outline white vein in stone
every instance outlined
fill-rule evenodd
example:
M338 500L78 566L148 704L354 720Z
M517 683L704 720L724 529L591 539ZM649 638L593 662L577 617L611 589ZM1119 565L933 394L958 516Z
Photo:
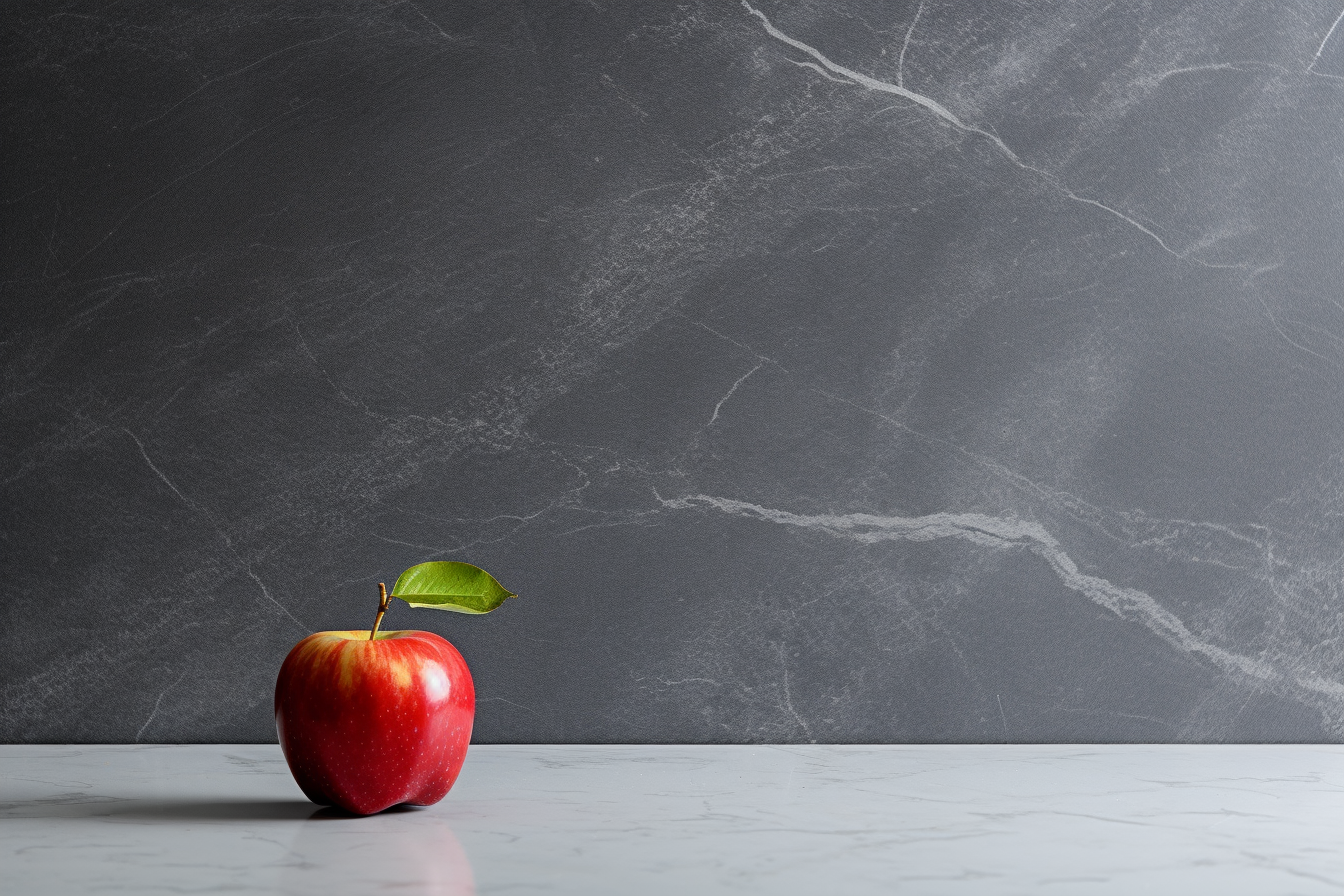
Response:
M716 405L713 412L712 416L707 425L711 425L718 419L720 410L724 404L729 400L746 379L750 377L756 372L760 370L763 364L758 364L738 379Z
M1281 680L1279 673L1265 662L1228 651L1195 635L1180 619L1143 591L1118 586L1108 580L1083 573L1051 534L1037 522L979 514L942 512L915 517L886 516L863 513L803 515L733 499L699 494L667 499L654 495L665 509L711 508L730 515L742 516L817 532L866 544L894 541L923 542L952 538L994 549L1019 549L1029 551L1044 560L1064 585L1119 616L1139 622L1171 644L1188 653L1200 655L1220 666L1266 682Z
M193 510L198 510L197 506L181 492L165 474L153 463L140 439L129 428L122 428L135 442L145 462L160 480L186 505Z
M828 70L872 90L898 95L927 109L959 130L980 135L990 140L1011 160L1020 165L1024 165L1008 146L994 134L965 123L949 110L929 97L909 90L899 85L875 79L835 63L815 48L791 37L777 29L763 13L753 7L745 0L741 0L743 7L760 20L767 34L809 55Z
M348 28L332 34L307 40L287 46L266 55L240 68L214 78L209 79L155 116L131 126L130 131L137 131L166 117L194 97L215 84L245 73L274 58L306 46L325 43L348 33Z
M924 10L924 2L921 0L914 16L904 38L899 56L897 79L897 86L903 87L904 82L903 78L905 57L915 29Z
M1307 678L1299 677L1295 680L1299 686L1337 700L1344 700L1344 684L1318 677Z
M774 26L765 14L751 6L748 0L741 0L742 6L760 20L767 34L784 43L809 55L828 70L870 90L897 95L919 105L962 132L981 136L988 140L1014 165L1039 177L1060 194L1070 200L1095 207L1123 221L1151 239L1163 250L1174 257L1212 268L1242 268L1241 264L1229 265L1204 262L1172 247L1158 234L1136 219L1099 201L1077 194L1066 186L1052 173L1025 162L997 135L963 121L951 111L930 97L907 89L901 85L879 80L835 63L815 48L791 37Z
M303 630L308 630L291 612L273 597L265 585L250 566L243 560L234 546L232 539L208 511L191 500L153 463L140 439L128 428L122 429L133 439L147 465L166 486L191 510L203 516L223 541L226 549L235 561L260 588L266 599Z
M1256 296L1273 328L1284 340L1292 346L1328 364L1336 365L1336 362L1292 338L1280 323L1278 317L1273 313L1264 299Z
M850 84L854 83L844 78L835 77L820 66L812 62L789 59L787 61L798 67L809 69L815 72L828 80L838 83Z
M182 174L139 201L127 211L113 224L112 228L83 253L58 276L63 278L68 275L112 238L138 211L165 192L209 167L255 135L281 121L294 115L311 104L314 100L308 100L269 120L251 130L200 165Z
M450 42L456 42L461 39L450 34L437 22L429 17L419 6L409 0L404 1L423 19L429 24L435 28L442 37Z
M1229 71L1243 73L1256 68L1273 70L1286 74L1290 74L1289 70L1281 65L1260 60L1233 60L1233 61L1209 63L1179 67L1139 79L1135 82L1151 88L1158 85L1171 77L1186 74Z
M293 616L288 609L273 597L262 580L256 574L252 568L248 567L246 571L249 577L258 585L266 599L303 630L305 628L302 623Z
M1216 71L1243 71L1232 64L1223 62L1181 67L1168 70L1142 80L1142 83L1155 86L1169 78L1177 75Z
M803 731L810 743L816 743L808 724L799 713L793 704L789 679L788 665L786 655L786 645L781 641L777 647L781 667L782 679L782 693L784 701L784 707Z
M1314 68L1337 27L1344 18L1344 10L1341 10L1326 33L1308 66L1307 71L1314 73ZM1327 77L1337 77L1331 76L1327 75Z
M163 690L159 695L149 716L136 734L135 742L139 743L141 738L157 715L164 697L185 677L186 671L184 670L175 681Z

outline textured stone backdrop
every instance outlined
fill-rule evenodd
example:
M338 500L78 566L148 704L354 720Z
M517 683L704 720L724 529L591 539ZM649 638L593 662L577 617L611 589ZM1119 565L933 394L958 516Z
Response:
M270 693L281 658L308 631L369 625L378 583L427 558L483 564L523 597L485 619L394 608L390 626L434 629L458 643L477 675L479 741L1101 741L1344 740L1344 28L1333 3L620 2L334 4L13 4L2 11L1 294L0 739L11 741L271 741Z

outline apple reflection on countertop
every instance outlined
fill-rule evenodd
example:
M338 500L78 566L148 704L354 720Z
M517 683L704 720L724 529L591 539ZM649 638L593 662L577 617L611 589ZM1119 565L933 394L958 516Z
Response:
M432 808L399 808L364 818L317 807L300 796L276 745L199 746L0 747L0 874L5 893L168 892L223 890L323 894L384 891L445 894L557 893L618 894L750 893L799 894L1072 892L1077 893L1328 893L1344 888L1344 854L1336 840L1344 818L1344 748L1327 746L474 746L450 796Z
M308 892L320 880L333 888L327 892L372 892L376 890L441 894L448 896L476 896L472 866L449 821L440 813L412 807L397 807L375 816L354 816L337 809L321 809L311 814L299 827L288 847L296 861L286 863L280 876L282 892Z

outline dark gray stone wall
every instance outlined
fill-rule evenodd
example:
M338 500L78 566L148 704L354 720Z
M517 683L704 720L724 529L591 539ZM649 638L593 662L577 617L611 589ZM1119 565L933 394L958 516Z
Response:
M434 629L459 644L477 676L479 741L1110 741L1341 740L1344 729L1344 30L1329 3L1199 3L435 3L10 5L3 10L2 289L0 739L8 741L241 741L274 739L270 691L284 653L311 630L368 627L379 582L426 558L483 564L523 597L484 619L394 608L391 626Z

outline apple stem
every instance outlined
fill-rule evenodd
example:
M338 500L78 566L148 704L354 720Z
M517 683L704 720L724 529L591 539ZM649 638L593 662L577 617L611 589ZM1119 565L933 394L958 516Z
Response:
M387 592L385 584L380 582L378 586L379 587L380 599L379 606L375 620L371 630L369 640L374 640L379 630L383 617L389 606L390 602L390 597Z

